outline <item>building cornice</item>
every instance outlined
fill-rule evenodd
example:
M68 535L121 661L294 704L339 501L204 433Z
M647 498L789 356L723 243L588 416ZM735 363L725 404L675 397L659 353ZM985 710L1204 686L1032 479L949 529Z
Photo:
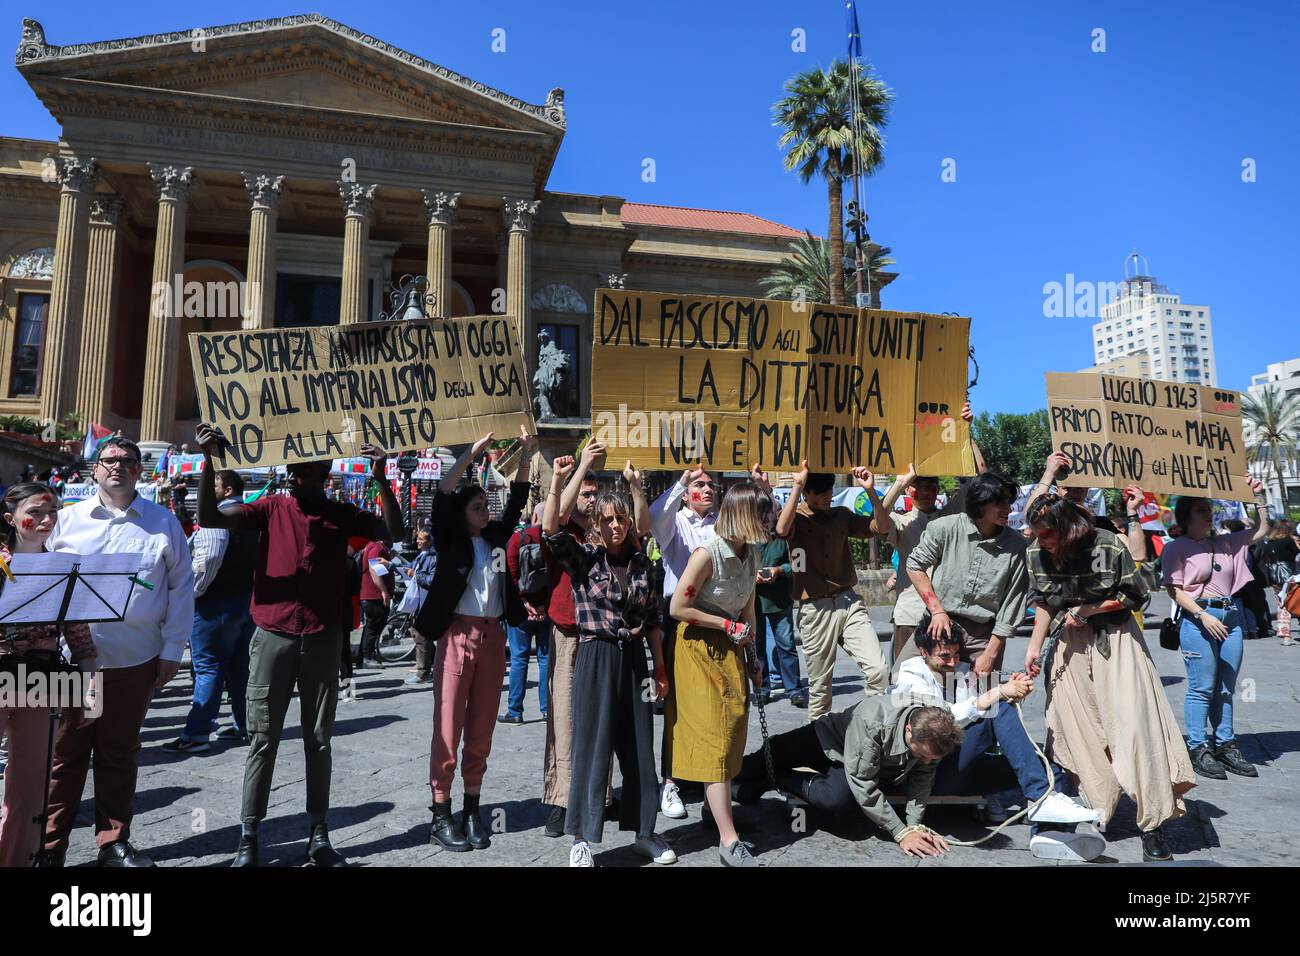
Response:
M316 13L310 13L128 38L60 46L51 45L46 41L44 29L38 21L24 18L15 60L17 67L25 73L41 71L55 64L69 64L81 58L178 45L190 48L200 40L205 44L231 37L250 37L291 31L320 30L369 49L419 72L497 103L541 122L560 133L567 125L563 89L552 89L544 104L531 104Z

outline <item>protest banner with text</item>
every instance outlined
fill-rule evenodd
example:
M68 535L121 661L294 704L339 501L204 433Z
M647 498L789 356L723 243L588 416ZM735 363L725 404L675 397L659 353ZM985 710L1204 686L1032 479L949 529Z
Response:
M632 461L641 468L676 469L698 461L724 471L748 470L755 463L772 470L793 471L805 457L814 471L845 472L858 464L883 473L899 473L913 462L921 474L974 475L968 427L959 417L967 386L969 318L883 311L778 300L681 295L602 289L596 291L592 372L592 434L606 445L610 462Z
M1046 382L1052 442L1069 460L1070 474L1061 485L1123 488L1132 483L1156 494L1183 494L1241 501L1254 499L1246 483L1248 475L1242 431L1241 396L1237 392L1210 386L1086 373L1047 373Z
M516 436L520 423L534 430L523 362L511 319L502 315L440 320L373 322L344 326L285 328L190 334L190 349L201 413L231 441L222 461L228 467L252 467L355 456L362 445L370 442L392 453L471 442L490 430L503 438Z

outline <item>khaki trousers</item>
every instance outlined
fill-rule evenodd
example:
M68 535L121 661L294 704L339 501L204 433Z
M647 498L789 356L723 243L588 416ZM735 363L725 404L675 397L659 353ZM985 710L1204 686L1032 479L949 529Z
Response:
M552 626L549 650L547 730L544 759L544 785L542 803L567 808L571 777L573 724L572 717L573 700L572 696L573 676L579 641L576 632L570 637L557 626Z
M815 720L831 710L831 683L837 648L842 647L864 673L866 696L883 693L886 687L886 671L878 638L870 619L867 606L856 592L848 590L832 596L803 601L799 605L797 620L809 677L809 721Z

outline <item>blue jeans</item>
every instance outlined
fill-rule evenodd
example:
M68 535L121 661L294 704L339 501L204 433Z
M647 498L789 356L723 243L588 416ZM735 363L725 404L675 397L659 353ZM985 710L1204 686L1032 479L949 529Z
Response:
M547 685L548 681L548 655L551 624L547 620L535 621L530 620L517 627L508 627L508 637L510 656L508 701L506 715L510 717L521 717L527 679L528 661L531 648L535 645L539 671L538 682L539 706L544 717L548 711Z
M761 638L766 647L763 656L765 660L765 685L770 691L773 686L772 673L778 674L787 696L800 692L800 672L798 655L794 641L792 608L778 613L760 613Z
M933 792L937 795L980 795L1004 791L1018 785L1028 800L1038 800L1048 791L1048 780L1043 763L1013 705L1000 701L992 716L977 720L965 728L960 751L941 762L937 771ZM1001 745L1004 758L985 754L995 741ZM1007 773L1008 763L1015 780Z
M1189 746L1193 748L1205 744L1212 746L1234 742L1232 709L1235 689L1244 649L1240 611L1235 607L1231 609L1205 608L1204 613L1219 619L1230 632L1222 642L1211 638L1198 622L1183 616L1180 629L1180 643L1187 674L1187 687L1184 709L1185 722ZM1213 739L1207 738L1207 723L1213 733Z
M201 597L196 602L190 645L195 686L192 705L181 738L190 741L207 741L214 721L220 710L223 689L228 689L231 701L233 726L241 732L246 732L245 698L248 680L250 643L255 628L250 615L250 594L207 600Z

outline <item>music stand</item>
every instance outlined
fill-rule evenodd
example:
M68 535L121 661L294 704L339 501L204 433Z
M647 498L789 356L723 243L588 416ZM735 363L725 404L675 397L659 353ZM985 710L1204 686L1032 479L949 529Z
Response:
M138 577L143 555L139 553L117 553L82 555L70 552L44 552L31 554L13 554L10 559L11 581L0 576L0 624L17 625L53 624L61 630L67 623L96 623L121 621L137 584L151 590L153 586ZM63 718L63 709L58 698L51 700L47 745L46 780L41 812L31 821L39 827L38 849L33 858L33 867L45 867L51 864L50 854L44 849L44 836L49 814L49 794L56 727Z

